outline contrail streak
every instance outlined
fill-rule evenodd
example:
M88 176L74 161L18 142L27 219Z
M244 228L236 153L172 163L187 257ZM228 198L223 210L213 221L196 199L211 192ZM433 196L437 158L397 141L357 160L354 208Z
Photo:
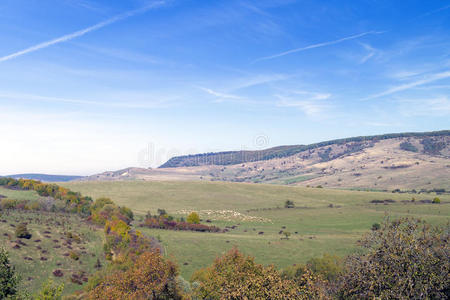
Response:
M163 0L151 4L142 8L134 10L121 14L99 23L89 27L61 37L45 42L36 45L0 58L0 62L4 62L35 51L60 43L65 42L84 35L88 33L102 28L106 26L121 20L128 18L137 14L143 13L151 9L164 4Z
M256 62L266 60L268 60L280 57L290 54L307 50L322 47L336 44L340 43L344 41L355 39L371 34L378 34L383 32L370 31L346 37L337 40L326 42L315 44L303 47L290 50L284 52L269 56L260 58L254 61Z
M394 87L380 93L369 96L361 100L368 100L381 97L384 96L390 95L395 93L413 88L430 83L436 81L448 78L450 77L450 71L447 71L439 73L433 74L425 78L412 82Z

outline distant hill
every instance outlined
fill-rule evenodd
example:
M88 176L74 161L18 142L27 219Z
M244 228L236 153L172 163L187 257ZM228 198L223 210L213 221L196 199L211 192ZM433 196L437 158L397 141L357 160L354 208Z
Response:
M347 188L378 190L425 190L444 189L450 191L450 130L434 132L387 134L368 137L359 137L335 140L308 145L284 146L258 151L235 151L175 157L159 168L154 169L132 168L85 177L80 180L108 181L115 180L138 180L153 181L184 180L224 181L309 186L314 187Z
M31 173L27 174L17 174L5 176L6 177L10 177L16 179L30 179L37 180L45 182L66 182L83 178L83 176L62 175L54 175L42 174L34 173Z
M288 157L304 151L311 150L326 146L347 144L353 142L359 143L368 142L373 142L396 138L421 137L427 137L450 136L450 130L442 130L444 131L424 132L396 133L371 136L363 136L333 140L307 145L300 145L280 146L263 150L247 151L234 151L207 153L173 157L158 168L165 168L186 167L210 165L231 165L249 162L263 161L278 158ZM353 151L362 150L357 147L352 149Z

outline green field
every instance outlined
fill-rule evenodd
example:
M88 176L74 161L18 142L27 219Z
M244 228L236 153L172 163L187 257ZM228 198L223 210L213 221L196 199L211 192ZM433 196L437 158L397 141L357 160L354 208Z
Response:
M84 284L87 277L96 271L95 266L98 257L101 261L101 265L105 265L103 250L103 232L90 225L75 214L36 211L12 210L0 211L0 245L6 249L10 255L11 262L15 267L21 278L20 288L32 293L36 292L47 279L52 279L58 283L64 283L64 294L68 295L81 288L80 284L72 282L72 275L79 276L80 283ZM36 200L40 198L35 191L19 191L0 188L0 194L6 196L10 199L23 200ZM27 228L32 235L31 239L18 239L15 235L15 228L22 223L27 223ZM72 251L79 253L79 260L74 260L67 256ZM62 270L63 277L55 277L52 273L56 270ZM68 232L77 235L80 239L71 239L66 236Z
M8 189L1 187L0 188L0 195L4 196L9 199L20 200L28 200L30 201L37 200L40 198L36 191L24 191Z
M386 215L394 218L401 216L413 216L425 219L431 223L444 223L450 219L450 195L440 196L442 204L423 204L419 200L432 199L435 195L419 195L353 191L254 184L214 182L160 182L123 181L119 182L75 182L62 184L71 189L96 198L104 196L109 197L121 205L125 205L133 209L138 215L136 225L144 212L150 211L154 214L158 208L163 208L173 215L182 216L191 211L199 212L204 221L209 218L214 225L224 228L228 226L237 226L225 233L204 233L160 230L156 229L142 229L145 233L160 238L168 256L177 261L184 277L189 279L194 270L211 264L214 258L236 245L244 253L254 255L258 262L266 264L272 263L279 267L285 267L292 264L304 262L310 258L327 253L345 255L357 249L355 242L376 222L381 222ZM380 200L391 199L397 201L389 205L368 203L375 199ZM296 208L286 209L282 207L286 200L294 201ZM290 240L282 240L281 229L292 233ZM402 200L410 200L415 197L415 203L403 203Z

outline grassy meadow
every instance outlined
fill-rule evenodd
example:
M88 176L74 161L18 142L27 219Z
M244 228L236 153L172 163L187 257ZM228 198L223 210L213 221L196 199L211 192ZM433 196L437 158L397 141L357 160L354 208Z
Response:
M96 271L95 266L98 257L104 267L105 263L103 251L103 233L74 214L47 212L39 211L7 210L0 212L0 245L8 251L11 261L21 278L20 287L32 293L40 289L43 282L50 278L57 283L64 283L64 294L68 295L79 289L84 284L88 276ZM19 191L0 188L0 194L14 200L39 200L39 195L33 191ZM33 236L29 239L18 239L15 235L15 228L22 223L26 223L28 230ZM80 257L76 260L68 255L72 252L77 253ZM52 274L59 269L62 273L61 278ZM78 237L74 239L67 236L69 232Z
M167 255L175 260L179 265L183 276L188 279L196 269L207 266L218 256L235 246L245 253L254 256L259 263L272 264L281 267L304 262L311 258L327 253L345 255L357 250L356 242L364 233L369 231L373 223L382 221L385 216L393 218L404 216L414 216L435 224L447 222L450 218L450 195L440 195L441 204L420 203L420 200L432 200L436 195L428 194L400 194L297 187L257 184L214 182L175 182L116 181L118 182L79 182L63 183L62 185L71 189L93 197L109 197L119 204L132 208L137 215L135 223L138 224L147 210L154 214L158 208L166 209L169 214L177 216L185 216L191 211L198 211L203 221L210 220L212 224L229 230L225 233L207 233L150 229L142 228L144 233L157 237L161 240ZM382 204L371 204L370 200L385 200L392 199L396 203ZM296 208L286 209L283 204L287 199L295 202ZM288 231L292 234L289 239L280 239L285 236L279 231ZM416 202L410 202L414 196Z

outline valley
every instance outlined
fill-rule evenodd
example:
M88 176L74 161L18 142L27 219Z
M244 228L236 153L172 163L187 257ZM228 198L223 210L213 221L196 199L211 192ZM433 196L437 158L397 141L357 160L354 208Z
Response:
M165 209L171 216L184 217L192 211L198 212L203 221L210 220L210 224L229 230L224 233L208 233L141 228L144 233L158 238L164 247L165 255L175 260L180 267L182 276L187 279L197 270L210 264L217 257L234 247L247 254L255 256L257 263L274 264L279 268L306 262L308 259L328 253L344 256L358 249L356 242L364 234L369 232L374 223L382 223L384 218L412 217L421 218L433 224L445 224L450 218L450 195L422 194L407 194L298 187L262 184L190 181L119 181L97 182L66 182L64 186L94 197L109 197L119 204L129 206L136 214L134 224L139 226L148 210L154 215L158 209ZM287 200L293 201L296 208L283 208ZM393 200L384 204L370 203L374 200ZM442 199L440 204L427 203L436 197ZM288 240L282 239L284 230L291 233Z

